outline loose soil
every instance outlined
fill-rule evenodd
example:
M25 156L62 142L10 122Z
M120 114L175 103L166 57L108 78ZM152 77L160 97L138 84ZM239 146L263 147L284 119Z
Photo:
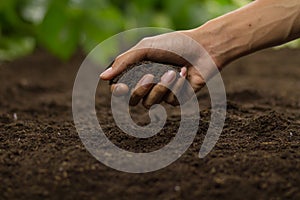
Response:
M77 71L84 57L80 52L68 62L61 62L40 49L32 55L13 62L0 64L0 175L1 179L0 192L0 199L300 199L300 89L300 50L281 50L268 50L243 58L227 67L222 74L227 91L228 107L225 127L214 149L203 159L198 159L198 153L210 121L210 100L206 88L198 95L201 114L198 133L193 143L183 156L169 166L161 170L144 174L130 174L117 171L102 164L89 154L81 142L73 124L71 108L71 100L72 88ZM176 134L180 118L179 109L166 106L169 118L163 130L152 139L136 139L125 134L115 125L110 109L110 96L108 83L102 83L103 92L96 97L96 109L101 126L108 136L116 145L133 152L149 152L160 148L167 144ZM140 106L132 109L132 116L137 123L143 125L148 123L148 112Z
M114 78L109 81L110 85L111 85L118 82L121 78L122 77L132 69L134 68L134 70L132 70L130 75L128 75L128 78L124 78L124 81L128 86L131 89L135 87L137 80L140 80L143 76L147 74L151 74L155 76L154 77L153 83L157 83L160 81L160 77L169 70L172 70L176 72L177 72L177 78L181 75L179 75L181 67L179 66L170 65L162 64L148 61L144 61L130 66L120 74L118 75Z

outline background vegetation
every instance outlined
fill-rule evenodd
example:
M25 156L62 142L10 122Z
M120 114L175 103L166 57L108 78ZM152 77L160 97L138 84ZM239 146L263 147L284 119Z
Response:
M0 60L10 60L31 53L36 47L41 46L62 59L68 59L79 47L87 51L91 50L99 43L109 37L121 31L133 28L140 27L151 26L169 28L177 30L193 28L200 25L210 19L235 9L251 1L249 0L143 0L133 0L129 1L119 0L0 0Z

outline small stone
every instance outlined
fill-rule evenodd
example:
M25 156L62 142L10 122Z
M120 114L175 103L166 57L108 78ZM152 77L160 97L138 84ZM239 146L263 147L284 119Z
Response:
M18 118L17 113L13 113L13 117L15 121L19 119Z
M266 189L268 186L268 184L266 183L261 183L260 186L261 189Z
M27 79L21 79L19 83L21 85L19 86L25 87L29 85L29 83Z
M78 169L79 172L83 172L84 170L85 169L81 167L79 168Z
M225 181L225 179L220 177L215 177L214 179L215 183L217 183L219 185L224 185Z
M288 140L291 141L292 141L293 133L294 132L289 132Z
M210 172L211 174L215 174L216 172L216 171L215 167L213 167Z
M175 192L176 191L177 192L181 190L181 187L177 185L174 187Z
M95 164L94 166L93 164L91 167L92 170L95 170L96 168Z
M63 173L63 177L66 178L68 177L68 174L65 170Z

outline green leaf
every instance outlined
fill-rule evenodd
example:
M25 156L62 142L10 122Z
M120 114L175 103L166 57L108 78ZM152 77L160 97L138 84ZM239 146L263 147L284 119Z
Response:
M37 32L39 41L49 50L54 54L63 59L68 59L74 52L77 49L80 32L80 24L78 24L78 20L75 18L73 18L68 15L68 11L65 4L52 4L49 9L43 21L39 26Z
M24 56L29 54L33 51L35 46L35 42L34 38L30 37L23 37L13 36L15 37L3 38L3 36L0 40L0 61L7 61L15 59L19 57Z
M91 10L82 17L82 30L81 28L83 39L82 44L87 51L90 51L92 49L101 42L111 36L118 33L123 30L124 24L122 17L119 10L113 7L108 7L102 10Z

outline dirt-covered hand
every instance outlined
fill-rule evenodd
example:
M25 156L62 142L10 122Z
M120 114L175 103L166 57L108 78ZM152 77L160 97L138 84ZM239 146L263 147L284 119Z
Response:
M129 66L142 61L146 60L161 63L167 63L181 67L180 78L176 80L176 73L173 71L169 71L162 76L160 82L155 85L151 83L153 80L153 75L149 74L146 75L139 81L134 89L130 91L128 86L122 83L112 85L111 89L114 95L124 95L131 92L130 105L136 105L143 98L143 105L147 108L164 101L172 105L178 105L178 100L174 97L180 93L186 97L182 98L188 100L191 91L187 91L187 87L183 87L184 83L184 79L187 79L195 92L199 91L204 86L208 76L210 76L215 69L215 65L205 49L190 36L189 32L185 31L174 32L146 38L143 39L132 48L117 57L111 67L100 75L101 79L105 80L109 80L121 73ZM173 92L168 89L168 86L172 88Z

